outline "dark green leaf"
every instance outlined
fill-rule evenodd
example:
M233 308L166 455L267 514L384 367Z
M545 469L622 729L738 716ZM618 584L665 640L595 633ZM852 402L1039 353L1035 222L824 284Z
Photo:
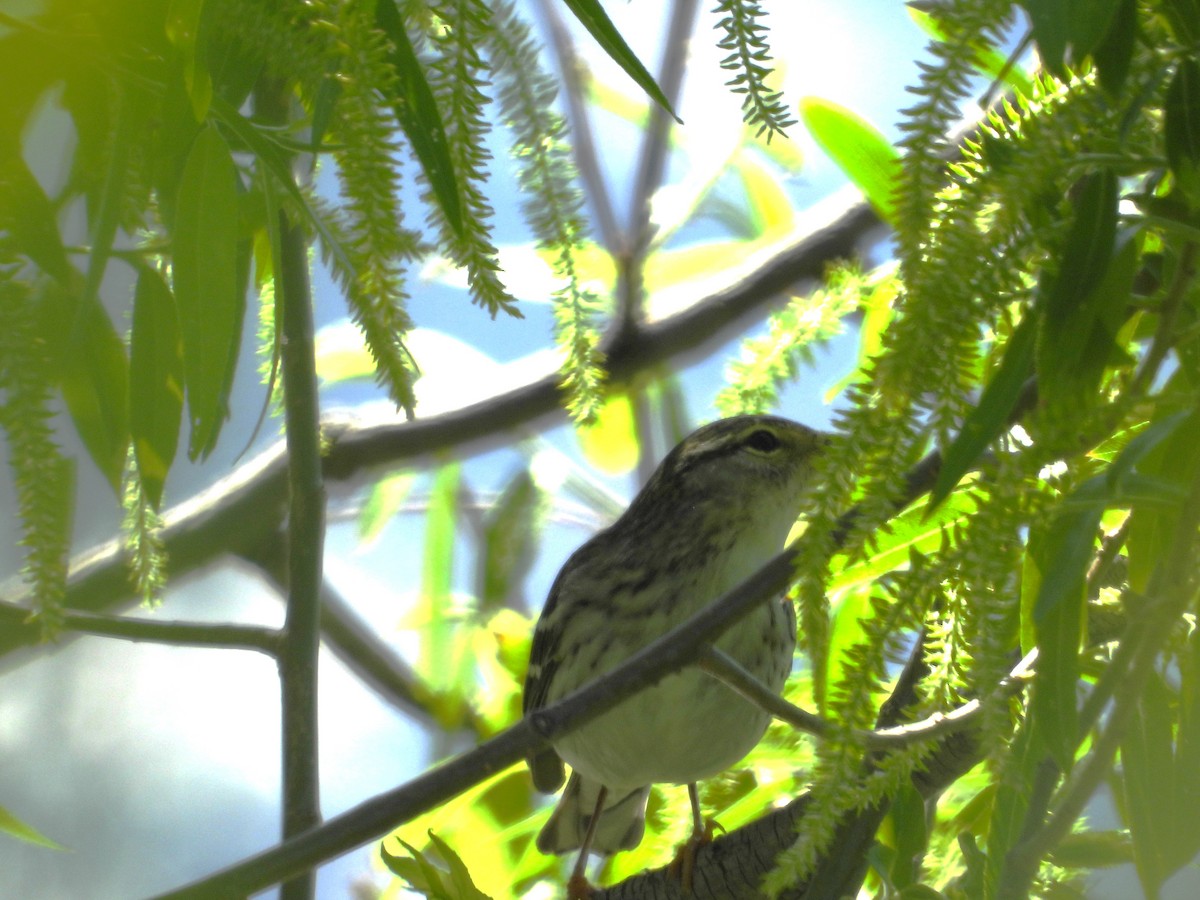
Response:
M1200 65L1194 59L1186 58L1180 62L1168 88L1164 109L1164 137L1168 161L1181 187L1188 196L1193 207L1200 207Z
M1065 244L1061 264L1048 289L1039 299L1048 318L1060 321L1086 300L1103 278L1112 255L1116 235L1118 186L1116 176L1110 169L1086 175L1073 187L1075 216Z
M181 421L184 393L183 352L174 297L160 275L152 269L144 268L140 271L134 300L130 368L130 427L143 488L152 505L158 509L164 484L176 452Z
M647 94L676 120L680 122L665 95L617 30L597 0L564 0L566 5L606 52Z
M1162 4L1162 10L1174 33L1175 38L1180 44L1189 45L1200 39L1200 0L1165 0Z
M1034 716L1026 716L1004 756L1004 772L997 784L991 818L987 828L986 858L982 860L987 890L980 890L984 885L976 884L976 889L966 893L971 897L995 897L1002 867L1009 850L1016 844L1020 836L1037 770L1042 760L1040 731L1041 719ZM958 840L968 864L968 875L974 875L971 881L977 881L982 855L976 847L974 839L969 833L962 833Z
M129 437L128 400L128 362L123 343L106 312L96 300L70 302L64 295L51 291L52 327L58 327L61 390L72 420L92 459L119 496Z
M884 220L894 225L895 207L895 192L900 170L899 154L881 132L864 119L842 106L820 98L808 97L800 102L801 117L814 139L861 191Z
M1119 96L1127 78L1138 31L1137 0L1121 0L1114 14L1107 33L1096 48L1093 55L1100 85L1111 98Z
M183 345L188 408L191 425L189 457L194 458L207 456L214 447L227 412L229 374L237 353L245 298L239 291L239 262L237 177L228 146L215 128L209 125L198 135L182 175L179 190L173 246L173 276Z
M1039 733L1046 747L1064 772L1071 770L1079 739L1076 694L1080 675L1079 652L1083 628L1086 576L1104 504L1096 503L1077 508L1062 507L1052 520L1045 536L1030 535L1030 551L1040 582L1032 612L1038 655L1031 708L1039 723Z
M1165 853L1175 818L1174 812L1177 796L1174 781L1171 702L1168 690L1157 673L1151 673L1121 742L1121 771L1126 813L1133 842L1137 871L1146 896L1156 898L1162 883L1170 873Z
M392 41L392 50L388 59L398 75L399 96L389 98L399 121L422 166L447 221L457 234L461 235L463 226L457 178L437 103L424 75L424 71L404 27L404 23L394 0L376 0L376 24Z
M1093 52L1108 30L1119 0L1025 0L1022 4L1028 10L1035 40L1038 46L1039 55L1046 68L1057 77L1066 77L1065 60L1067 48L1070 47L1072 60L1077 63Z
M1032 369L1037 323L1035 316L1027 315L1014 330L1004 350L1004 355L999 367L984 391L977 406L969 413L958 436L948 448L930 497L927 514L933 512L946 498L988 445L1005 431L1009 416Z
M896 888L914 887L919 873L918 862L924 858L927 849L928 837L924 799L912 785L908 784L893 797L889 814L891 818L896 857L890 868L891 885Z

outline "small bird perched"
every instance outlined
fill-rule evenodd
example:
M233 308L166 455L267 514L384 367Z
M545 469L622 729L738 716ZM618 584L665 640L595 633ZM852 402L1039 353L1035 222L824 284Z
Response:
M605 673L736 586L781 550L810 484L814 459L827 442L825 436L800 424L775 416L745 415L716 421L695 431L671 451L620 519L575 551L556 577L534 632L523 703L525 715L557 701ZM536 843L544 854L581 850L568 888L571 896L587 896L585 870L587 852L612 853L637 846L643 834L646 803L652 783L689 784L697 843L705 830L694 783L731 767L758 743L769 721L768 714L711 676L692 666L642 691L528 759L536 788L549 794L562 786L565 760L573 769L565 791ZM763 604L724 633L714 644L774 691L780 691L790 671L796 636L794 609L782 597Z

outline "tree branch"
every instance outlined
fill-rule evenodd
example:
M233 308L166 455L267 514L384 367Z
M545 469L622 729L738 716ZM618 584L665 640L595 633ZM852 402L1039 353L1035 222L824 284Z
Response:
M611 382L624 383L650 367L676 357L687 363L693 353L707 351L725 341L728 332L759 313L798 282L820 279L829 261L852 255L859 241L879 223L877 217L855 192L847 193L819 228L786 248L753 257L727 283L684 312L615 336L605 344ZM524 386L449 413L408 422L394 415L377 419L326 417L321 428L330 448L323 460L325 478L346 481L372 467L399 463L456 447L461 452L479 452L511 439L512 430L561 413L557 373ZM229 476L164 513L162 534L166 555L169 580L231 554L254 558L278 535L286 509L285 450L281 441L239 467ZM120 540L111 540L74 558L65 605L72 610L101 611L132 598ZM0 654L37 642L37 634L20 629L0 633ZM32 600L28 587L14 578L0 593L11 604L28 608Z

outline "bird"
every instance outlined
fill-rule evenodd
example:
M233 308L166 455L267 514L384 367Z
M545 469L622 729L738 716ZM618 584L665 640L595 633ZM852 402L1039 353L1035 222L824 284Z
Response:
M670 451L620 518L579 547L558 571L535 627L522 699L526 717L563 698L607 672L732 589L781 550L810 489L815 462L829 437L789 419L770 415L743 415L720 419L697 429ZM645 689L530 756L527 760L536 789L551 794L563 786L565 761L572 769L566 788L535 844L546 855L580 851L568 885L568 897L587 897L591 891L585 875L588 852L610 854L637 846L644 833L646 803L653 783L687 784L693 812L693 848L708 837L695 783L730 768L759 743L770 715L710 675L691 665ZM795 611L789 600L780 596L762 604L720 636L714 643L773 691L780 692L791 670L796 637ZM682 874L687 888L690 863Z

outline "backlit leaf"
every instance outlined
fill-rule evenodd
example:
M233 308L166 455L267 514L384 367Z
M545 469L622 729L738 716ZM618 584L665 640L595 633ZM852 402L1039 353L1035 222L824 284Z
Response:
M181 421L184 396L183 352L174 297L160 275L152 269L142 268L139 273L134 302L130 366L130 429L143 487L155 510L160 505L164 483L176 452Z
M822 98L808 97L800 102L800 116L818 144L862 192L885 221L895 222L895 192L900 170L899 154L889 141L869 122L842 106Z
M210 125L197 136L180 181L173 246L173 275L184 354L187 403L191 428L189 455L193 459L207 456L215 445L228 410L227 405L230 376L238 349L245 299L239 290L237 177L228 146L217 130Z

